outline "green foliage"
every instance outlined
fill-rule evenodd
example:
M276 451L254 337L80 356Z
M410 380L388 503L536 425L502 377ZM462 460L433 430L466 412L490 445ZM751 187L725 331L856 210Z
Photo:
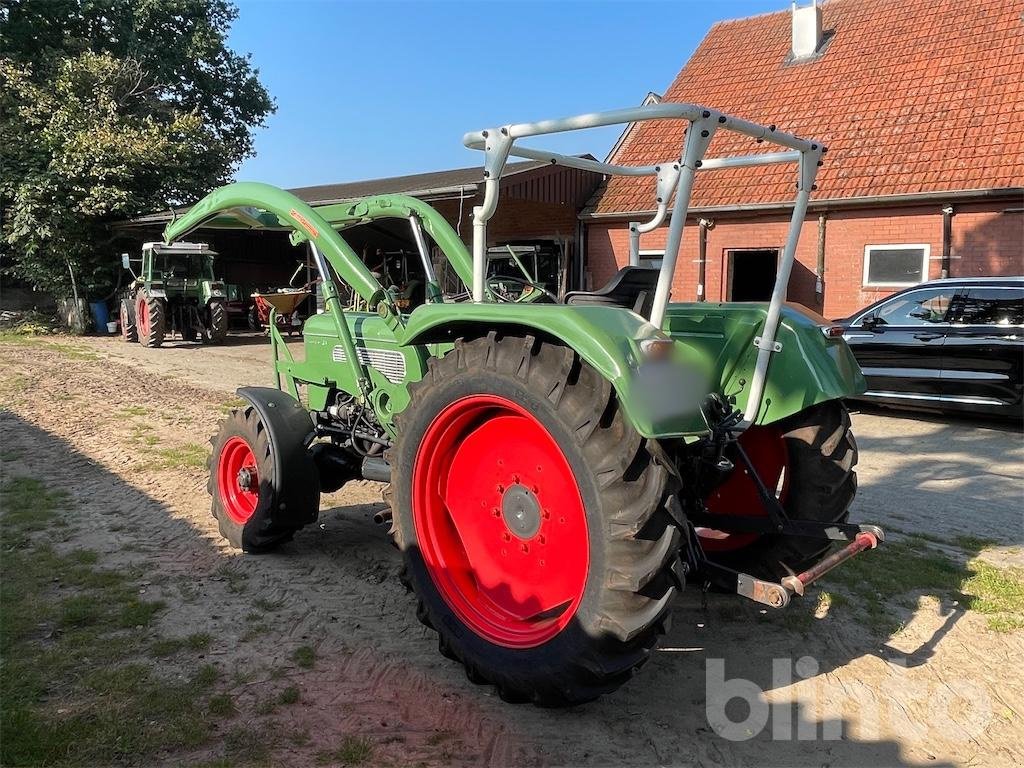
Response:
M242 159L252 154L251 128L261 125L274 106L247 57L227 49L225 36L238 11L226 0L3 0L0 6L0 198L6 219L2 245L5 270L44 290L66 294L72 268L81 289L95 298L111 289L119 271L115 238L108 227L109 222L195 200L226 181Z

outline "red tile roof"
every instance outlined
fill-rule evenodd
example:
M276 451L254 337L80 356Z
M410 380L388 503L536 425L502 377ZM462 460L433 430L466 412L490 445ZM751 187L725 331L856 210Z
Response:
M709 32L666 93L664 101L700 103L809 138L819 139L829 147L812 200L967 190L1024 187L1024 0L829 0L822 4L824 32L833 35L817 59L787 64L791 46L791 17L789 11L718 23ZM795 194L794 165L713 171L699 176L693 192L692 208L792 201ZM685 123L660 121L636 124L616 159L623 164L648 164L678 157ZM588 211L600 214L653 210L654 180L614 177L595 194ZM708 157L771 150L768 146L725 131L715 135Z

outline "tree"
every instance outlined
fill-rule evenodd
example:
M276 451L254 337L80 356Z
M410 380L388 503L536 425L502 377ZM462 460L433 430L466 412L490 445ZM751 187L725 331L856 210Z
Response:
M5 270L43 290L66 295L73 275L94 294L109 291L119 268L109 222L193 201L228 180L241 161L252 154L252 132L275 108L248 57L233 52L226 46L226 34L238 11L227 0L0 0L0 199Z

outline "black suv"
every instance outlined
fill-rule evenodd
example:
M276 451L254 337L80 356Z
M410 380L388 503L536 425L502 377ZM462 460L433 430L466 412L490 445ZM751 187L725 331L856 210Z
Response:
M859 398L891 405L922 407L1024 418L1022 399L1024 356L1024 277L955 278L932 281L908 288L836 322L845 327L844 336L867 378L868 390Z

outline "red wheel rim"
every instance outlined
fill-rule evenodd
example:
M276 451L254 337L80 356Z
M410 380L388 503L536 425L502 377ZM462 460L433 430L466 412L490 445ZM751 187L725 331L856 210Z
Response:
M240 437L232 437L226 441L221 450L217 470L217 483L222 505L229 518L239 524L243 524L253 515L259 500L259 477L254 453L246 440Z
M129 313L126 304L122 302L120 309L120 313L121 333L123 338L127 340L129 336Z
M148 310L148 305L144 297L140 296L137 300L136 307L136 312L138 327L137 329L140 337L148 337L150 329L149 315Z
M463 623L488 641L509 648L529 648L545 643L562 631L574 616L585 590L589 561L589 542L585 510L576 479L561 449L546 428L522 406L496 395L476 395L463 398L446 407L429 427L417 451L413 472L413 520L423 561L438 591Z
M755 426L746 430L739 438L739 442L765 486L784 504L787 495L789 476L787 470L788 454L782 432L773 426ZM705 500L705 505L709 513L727 515L766 516L767 512L759 495L754 481L742 463L736 458L736 466L726 481L711 492ZM728 552L737 550L754 542L761 535L756 533L727 533L709 528L697 527L697 532L704 550L708 552Z

